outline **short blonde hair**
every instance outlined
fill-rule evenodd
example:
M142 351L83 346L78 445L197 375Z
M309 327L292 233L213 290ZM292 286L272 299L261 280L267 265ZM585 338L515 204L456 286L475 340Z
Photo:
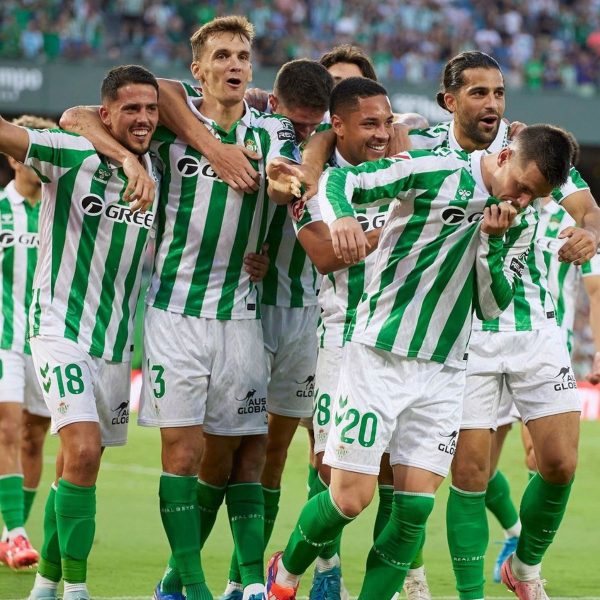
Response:
M58 127L57 123L47 118L31 115L23 115L12 120L13 124L18 126L35 129L53 129Z
M252 44L255 34L254 27L245 16L235 15L215 18L202 26L191 36L190 40L192 48L193 60L198 60L209 37L222 33L230 33L247 39Z

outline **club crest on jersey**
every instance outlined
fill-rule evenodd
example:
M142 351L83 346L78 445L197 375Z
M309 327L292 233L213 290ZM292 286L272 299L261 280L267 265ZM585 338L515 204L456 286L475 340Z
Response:
M103 215L110 220L130 224L139 227L150 229L154 220L154 213L148 212L132 211L127 205L115 203L106 204L103 198L94 194L89 194L80 200L83 212L89 216L99 216Z
M258 151L257 146L254 140L248 138L245 142L245 148L253 152L257 152Z
M30 232L16 232L12 230L0 230L0 248L8 248L16 245L31 248L35 248L39 246L39 239L38 234Z

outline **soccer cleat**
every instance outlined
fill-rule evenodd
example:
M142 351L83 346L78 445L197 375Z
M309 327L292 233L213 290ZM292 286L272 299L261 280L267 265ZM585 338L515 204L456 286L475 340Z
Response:
M278 567L278 563L284 553L281 551L277 551L270 559L267 566L267 577L266 586L267 600L296 600L297 587L290 587L286 588L276 583L276 579Z
M39 558L39 554L31 545L28 539L24 536L20 535L9 541L6 553L6 564L13 569L16 570L32 567L37 564Z
M501 569L503 564L506 560L516 549L518 542L518 536L514 536L505 539L501 550L498 556L494 567L493 578L494 582L499 583L501 582Z
M407 600L433 600L425 577L416 577L407 574L403 585L403 589L406 596Z
M168 593L160 590L161 585L159 581L156 587L153 594L153 600L187 600L184 594L180 592Z
M57 589L39 588L34 587L28 596L28 600L57 600Z
M9 545L8 541L0 541L0 564L7 564L7 553Z
M266 597L264 593L260 593L258 594L254 594L250 596L248 600L266 600Z
M242 600L243 598L243 592L239 590L232 590L230 591L225 593L221 596L219 600ZM259 594L259 599L262 600L262 599Z
M501 568L501 580L507 587L510 591L514 592L519 600L550 600L544 590L545 581L540 579L539 577L533 580L525 581L518 580L513 573L511 568L512 554L503 564Z
M309 600L341 600L341 571L339 567L333 567L333 568L323 572L315 570L310 592L309 596Z
M85 591L80 591L72 592L64 592L62 600L90 600L89 592Z

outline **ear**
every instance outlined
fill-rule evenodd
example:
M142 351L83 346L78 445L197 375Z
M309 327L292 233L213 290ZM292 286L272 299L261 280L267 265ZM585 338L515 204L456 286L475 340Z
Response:
M272 112L273 113L277 113L278 105L278 100L276 96L272 93L268 93L268 103Z
M337 115L335 114L330 117L332 128L336 134L336 135L340 135L343 131L343 124L344 126L343 120Z
M203 70L201 66L199 61L195 60L191 63L190 68L190 70L195 80L201 83L203 82Z
M446 92L444 95L444 101L447 109L453 114L456 110L456 99L454 95L452 93Z
M514 151L509 147L505 147L498 153L497 162L498 166L501 167L509 160L514 153Z
M249 73L248 83L252 82L253 78L253 72L252 65L250 62L249 68L250 66Z
M107 128L110 127L111 123L110 114L105 104L101 105L98 112L101 119L103 123Z

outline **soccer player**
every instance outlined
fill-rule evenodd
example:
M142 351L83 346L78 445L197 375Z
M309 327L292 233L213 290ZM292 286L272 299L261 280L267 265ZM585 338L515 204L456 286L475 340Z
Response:
M421 542L425 524L433 505L433 496L449 468L460 419L467 347L474 298L479 312L487 316L499 314L509 303L514 291L503 270L505 254L503 235L515 211L567 179L573 142L562 130L549 126L529 127L515 144L497 153L470 156L446 151L438 153L408 152L396 158L326 172L320 184L321 210L330 227L336 255L353 262L364 257L367 241L350 204L379 205L397 198L389 210L376 253L377 270L356 310L351 341L346 343L334 410L334 425L328 437L325 460L332 468L330 489L312 498L304 508L284 553L276 553L269 563L267 587L270 600L294 599L299 577L315 557L320 546L332 539L369 504L374 492L381 455L389 443L395 490L392 516L375 541L367 562L367 570L359 600L390 598L399 587ZM521 250L528 247L535 228L528 209L507 235L508 261L517 272ZM542 157L539 149L546 144L553 148Z
M103 446L125 444L128 417L129 369L132 324L139 288L143 252L154 215L150 213L134 213L123 199L128 182L125 168L132 162L154 172L147 152L158 118L158 85L151 73L138 66L112 68L102 83L100 116L108 132L126 148L128 165L115 163L98 154L87 139L58 131L33 131L0 120L0 150L35 170L43 182L39 229L40 234L39 258L33 285L29 332L34 366L52 417L52 430L60 436L61 452L57 460L57 480L47 500L41 560L30 600L54 600L59 579L64 578L64 600L87 600L87 559L93 543L96 499L95 486Z
M377 76L373 64L369 58L359 47L347 44L335 47L320 57L319 61L329 72L333 78L335 84L349 77L364 77L377 82Z
M0 543L0 561L15 569L31 566L39 560L39 554L31 546L24 527L32 505L41 474L43 442L50 423L50 416L34 371L30 348L26 333L27 316L32 296L32 285L38 251L38 223L41 195L41 181L33 169L9 156L7 161L14 172L14 178L0 194L0 281L4 292L0 316L0 510L5 524ZM54 122L38 117L26 115L12 121L14 125L39 129L56 127Z

